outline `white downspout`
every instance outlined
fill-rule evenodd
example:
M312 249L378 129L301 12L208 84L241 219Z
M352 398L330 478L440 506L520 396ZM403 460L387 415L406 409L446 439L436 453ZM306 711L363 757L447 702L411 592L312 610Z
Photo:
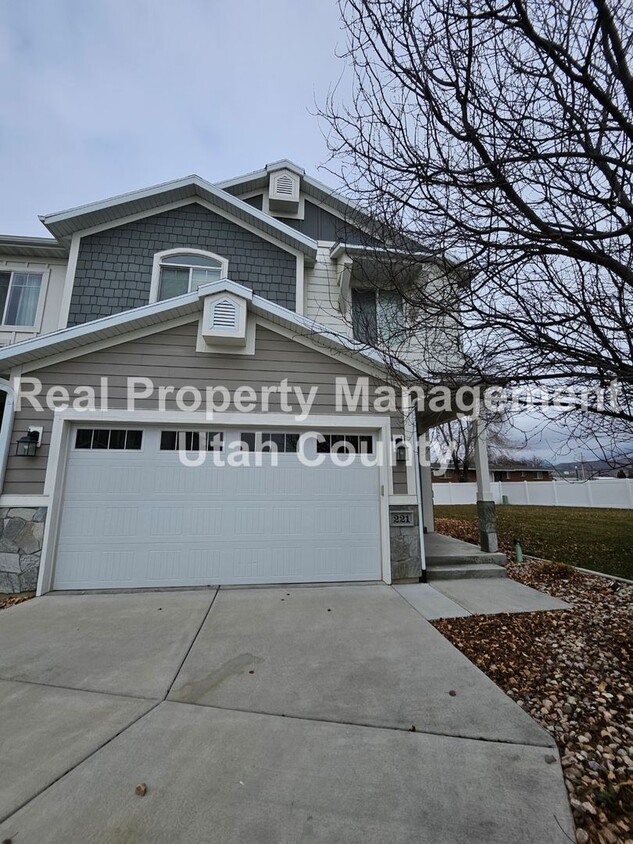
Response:
M6 399L2 421L0 428L0 495L4 488L4 480L10 448L15 414L15 394L14 389L10 382L5 379L0 379L0 390L6 392Z

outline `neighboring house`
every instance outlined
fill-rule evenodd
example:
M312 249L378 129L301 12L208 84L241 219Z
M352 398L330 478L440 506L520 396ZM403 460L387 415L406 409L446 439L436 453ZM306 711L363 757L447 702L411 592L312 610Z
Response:
M307 431L320 431L325 439L310 446L317 458L347 442L372 454L396 435L412 440L414 421L398 407L387 414L360 407L341 413L336 406L336 378L368 377L374 386L390 380L382 355L362 348L368 333L379 338L407 315L400 299L389 290L369 290L361 282L373 255L390 248L372 238L370 221L343 199L290 162L284 161L216 186L194 176L40 218L52 238L0 237L0 294L3 316L0 328L0 370L7 399L0 436L2 469L0 591L117 588L249 583L413 579L420 577L421 557L417 483L413 466L397 460L383 467L365 465L356 457L345 471L327 462L315 469L297 460L297 438ZM243 398L287 379L288 390L319 388L309 415L298 420L282 411L280 394L247 414L233 393L240 386ZM209 461L233 450L263 453L271 440L279 450L279 467L221 465ZM11 387L19 377L23 385L41 383L41 398L57 387L56 402L39 412L27 401L14 408ZM231 393L228 403L208 418L194 400L211 386ZM432 531L431 470L422 473L424 525ZM188 450L202 449L208 462L195 468L183 466L176 449L183 445ZM96 394L96 407L58 407L66 389L69 396ZM150 381L154 389L129 408L125 391L133 377L140 393ZM428 281L434 265L421 259L420 272ZM187 398L189 410L177 409L176 397ZM454 354L449 337L441 353Z
M538 481L552 481L552 473L548 470L543 468L527 467L498 467L493 465L491 468L492 480L496 482L502 481L507 482Z
M490 482L552 481L552 472L543 468L536 468L532 466L517 466L507 467L491 465L489 475ZM462 481L461 473L456 473L453 467L449 467L441 474L434 474L433 483L456 483ZM468 468L466 482L476 482L477 478L476 468Z

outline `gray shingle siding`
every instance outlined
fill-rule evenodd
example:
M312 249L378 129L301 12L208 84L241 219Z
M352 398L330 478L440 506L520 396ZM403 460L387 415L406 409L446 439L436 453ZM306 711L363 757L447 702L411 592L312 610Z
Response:
M295 256L198 204L192 204L81 238L68 322L71 326L140 306L148 303L154 254L161 251L181 247L207 250L225 257L229 263L228 275L231 279L252 289L255 293L294 311L296 288L296 260Z
M377 246L380 242L350 222L343 220L324 209L305 199L305 218L301 220L279 217L283 222L315 240L338 242L338 241L362 245L372 244Z

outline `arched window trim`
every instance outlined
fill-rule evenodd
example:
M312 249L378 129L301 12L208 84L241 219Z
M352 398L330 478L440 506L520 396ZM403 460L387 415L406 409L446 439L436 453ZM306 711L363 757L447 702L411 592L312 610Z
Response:
M228 259L220 255L206 250L184 247L179 247L159 252L154 254L149 302L152 303L158 301L160 282L160 273L162 264L165 258L173 257L179 255L194 255L209 258L217 261L221 264L220 273L220 277L224 278L228 277Z

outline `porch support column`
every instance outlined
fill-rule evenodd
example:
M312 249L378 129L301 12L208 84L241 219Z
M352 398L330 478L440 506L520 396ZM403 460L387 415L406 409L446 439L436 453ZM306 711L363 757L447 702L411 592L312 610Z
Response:
M422 497L423 517L425 533L434 533L434 512L433 497L432 470L430 465L420 466L420 476Z
M487 445L487 438L484 424L481 419L477 418L472 421L474 437L474 451L477 482L477 506L481 549L486 552L498 552L498 543L496 525L496 509L490 483L490 476Z

